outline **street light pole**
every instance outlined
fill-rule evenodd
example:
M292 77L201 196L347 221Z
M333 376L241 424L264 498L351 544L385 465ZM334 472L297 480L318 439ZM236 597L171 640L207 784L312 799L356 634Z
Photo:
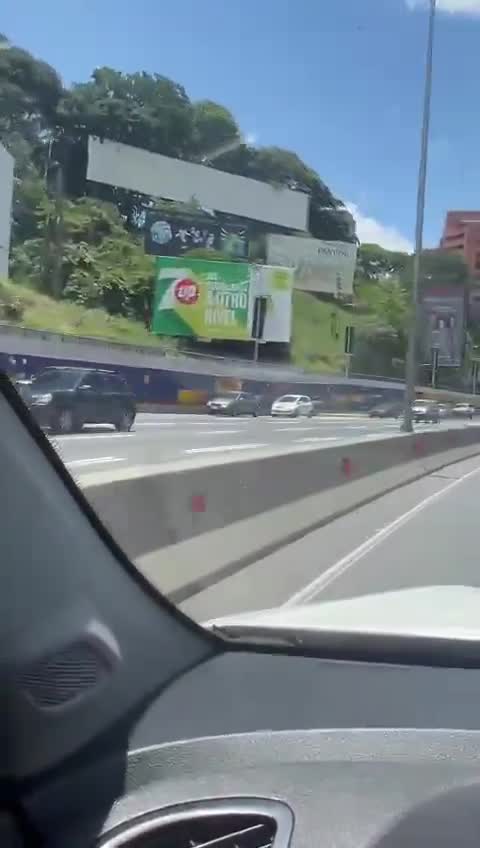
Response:
M411 315L408 338L405 374L405 401L404 418L401 429L409 433L413 432L412 413L411 406L415 399L417 314L421 255L422 251L428 155L432 81L433 52L436 6L436 0L430 0L430 5L425 72L425 82L419 170L417 193L415 240L415 249L413 269Z

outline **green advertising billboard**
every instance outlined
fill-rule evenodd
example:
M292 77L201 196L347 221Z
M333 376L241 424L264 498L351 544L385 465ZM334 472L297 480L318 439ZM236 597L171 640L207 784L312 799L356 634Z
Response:
M251 303L251 267L246 263L238 263L192 259L184 257L157 257L152 329L155 334L217 339L246 340L250 339Z

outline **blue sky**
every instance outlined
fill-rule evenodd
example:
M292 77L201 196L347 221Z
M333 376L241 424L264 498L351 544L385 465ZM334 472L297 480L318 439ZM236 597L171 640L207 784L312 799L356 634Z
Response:
M230 107L245 134L254 134L259 145L275 144L294 150L315 169L336 194L355 208L361 238L380 241L389 247L406 248L413 240L427 14L425 0L176 0L136 0L78 0L74 3L63 0L26 0L21 4L8 0L2 11L1 29L13 41L54 65L67 83L86 80L95 66L107 65L123 71L145 70L164 74L183 84L192 99L210 98ZM447 208L480 209L480 111L478 107L480 28L480 0L438 0L430 163L424 243L437 244Z

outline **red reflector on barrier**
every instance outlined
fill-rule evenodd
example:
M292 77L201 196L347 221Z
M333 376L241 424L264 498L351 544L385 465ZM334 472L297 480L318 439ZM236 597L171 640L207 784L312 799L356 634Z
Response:
M192 495L191 500L191 509L192 513L204 513L206 510L206 500L205 496L200 494L195 494L197 495Z
M414 452L416 456L421 456L425 454L426 450L425 441L422 439L415 439L413 447Z
M353 463L349 457L344 457L341 461L341 469L343 474L348 477L352 476L353 470Z

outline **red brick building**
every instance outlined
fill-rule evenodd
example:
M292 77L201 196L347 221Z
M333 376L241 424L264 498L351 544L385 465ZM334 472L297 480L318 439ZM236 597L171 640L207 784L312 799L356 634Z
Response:
M440 243L440 248L463 255L472 276L480 280L480 211L449 211L446 216L443 234Z

